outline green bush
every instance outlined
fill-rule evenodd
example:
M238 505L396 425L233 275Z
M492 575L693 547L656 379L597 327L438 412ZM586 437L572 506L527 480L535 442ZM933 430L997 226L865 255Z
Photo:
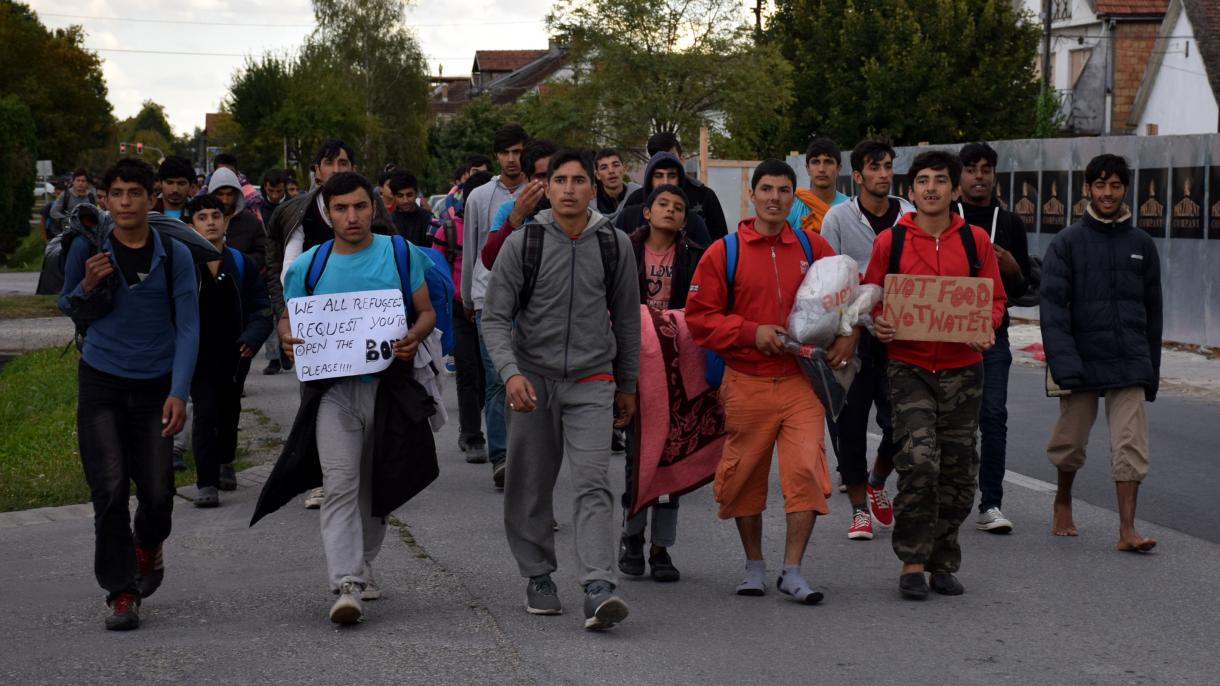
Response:
M5 265L8 269L23 271L37 271L41 269L42 259L46 244L45 240L39 231L35 229L28 234L5 260Z
M0 97L0 258L10 254L30 229L30 214L32 203L32 190L35 177L36 147L35 126L29 108L15 96Z

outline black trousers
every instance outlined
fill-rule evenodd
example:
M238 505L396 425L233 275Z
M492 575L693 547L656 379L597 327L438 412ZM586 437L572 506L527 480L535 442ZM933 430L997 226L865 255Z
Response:
M863 333L857 349L861 360L861 368L848 392L847 402L836 421L827 415L827 423L833 447L835 451L842 483L849 486L867 483L869 474L867 439L870 410L876 406L876 423L881 432L882 438L875 460L883 465L883 469L892 469L893 458L897 450L893 440L892 415L886 371L886 353L883 345L868 333Z
M459 443L462 448L485 445L486 441L482 429L482 414L485 401L485 379L477 327L474 322L465 319L462 301L455 299L453 317L455 340L453 355L456 368L456 381L459 410Z
M232 464L236 457L237 431L241 409L241 378L236 361L226 369L202 359L196 368L191 387L193 406L192 446L196 465L198 488L218 486L219 468L221 464Z
M170 376L147 380L122 378L99 371L82 361L79 366L77 426L81 458L95 513L95 575L100 586L107 591L107 602L123 592L136 592L136 568L135 545L154 549L170 535L174 491L171 438L162 437L162 409L170 391ZM132 530L128 507L131 481L136 485L138 505Z

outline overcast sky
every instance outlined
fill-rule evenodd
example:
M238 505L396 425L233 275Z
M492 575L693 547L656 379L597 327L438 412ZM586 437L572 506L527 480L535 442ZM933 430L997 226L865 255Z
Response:
M143 101L150 98L164 105L176 134L184 133L203 126L205 113L217 110L234 74L244 63L244 55L295 50L312 28L313 16L310 0L179 0L175 3L126 0L85 0L77 2L26 0L50 29L82 24L87 34L86 46L99 52L116 118L124 119L137 113ZM552 3L547 0L516 0L512 4L473 0L419 0L407 13L408 23L415 28L433 75L441 65L446 75L468 74L475 49L539 49L548 46L543 20ZM205 55L164 53L210 53Z

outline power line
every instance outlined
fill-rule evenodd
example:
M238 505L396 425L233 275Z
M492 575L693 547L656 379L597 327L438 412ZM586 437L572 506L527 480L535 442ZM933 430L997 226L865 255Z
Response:
M241 22L229 22L198 20L186 20L154 19L139 17L96 16L41 12L39 16L73 19L168 24L200 26L247 27L272 28L314 28L316 24L251 23ZM515 20L511 21L480 21L437 23L405 23L410 27L458 27L480 25L502 25L543 24L546 20Z

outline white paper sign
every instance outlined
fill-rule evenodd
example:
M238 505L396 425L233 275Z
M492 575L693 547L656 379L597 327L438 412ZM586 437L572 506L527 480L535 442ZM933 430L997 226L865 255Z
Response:
M295 346L295 367L299 381L306 381L375 373L387 368L393 360L393 342L405 336L409 328L402 294L399 290L388 289L311 296L289 299L288 304L292 337L305 340Z

